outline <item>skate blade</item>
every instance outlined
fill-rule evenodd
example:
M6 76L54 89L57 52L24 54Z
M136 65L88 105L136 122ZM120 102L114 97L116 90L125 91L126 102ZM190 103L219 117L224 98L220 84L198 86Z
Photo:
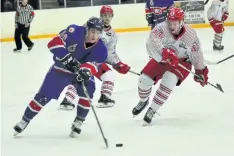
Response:
M96 108L109 108L114 106L114 103L108 104L98 103L100 104L96 105Z
M15 137L19 134L16 130L13 135Z
M59 110L66 111L71 111L75 108L73 107L65 107L61 106L57 109Z
M71 131L69 135L71 138L75 138L76 136L75 132L73 131Z
M142 126L147 127L147 126L151 126L151 124L144 121L143 122Z

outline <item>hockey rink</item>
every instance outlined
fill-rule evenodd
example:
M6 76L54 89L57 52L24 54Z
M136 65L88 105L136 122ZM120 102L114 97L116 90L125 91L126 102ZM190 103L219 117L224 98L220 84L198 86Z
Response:
M13 127L21 118L29 102L37 92L49 68L52 64L52 55L47 48L48 39L34 40L35 45L32 51L28 52L24 44L24 50L20 53L13 53L11 49L15 48L15 42L2 43L1 49L2 83L2 112L1 116L2 120L1 132L2 136L2 155L5 156L113 156L233 156L234 154L234 82L234 58L231 59L221 64L208 66L209 70L209 81L212 83L220 83L226 93L222 93L210 86L201 87L199 84L194 82L191 74L182 85L174 90L169 99L159 111L161 116L156 115L151 126L145 127L142 126L142 119L145 111L135 118L132 118L131 110L138 103L138 94L137 90L138 76L129 73L125 75L116 74L116 82L113 97L117 104L111 108L100 109L96 108L97 113L105 134L109 142L109 149L106 149L92 111L91 111L83 125L81 135L76 138L70 138L69 136L71 125L75 117L76 109L72 111L64 111L58 110L59 104L63 98L63 93L58 101L53 101L43 108L39 115L34 118L23 133L14 138L13 135ZM135 32L133 33L122 33L118 34L117 52L122 60L130 65L132 70L139 72L149 60L145 48L145 41L150 32ZM223 42L225 48L223 52L213 52L212 48L213 44L213 32L211 28L201 29L196 29L201 42L205 59L211 61L217 61L230 55L234 54L234 44L233 39L234 31L234 27L226 27ZM96 93L93 102L95 106L100 95L100 83L97 79ZM124 147L114 147L118 143L122 143ZM156 85L152 93L155 93Z

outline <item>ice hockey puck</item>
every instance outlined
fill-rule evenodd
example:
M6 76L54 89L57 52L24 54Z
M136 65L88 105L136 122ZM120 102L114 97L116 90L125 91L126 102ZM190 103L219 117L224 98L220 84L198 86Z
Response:
M122 144L118 143L120 144L116 144L116 147L122 147L124 145Z

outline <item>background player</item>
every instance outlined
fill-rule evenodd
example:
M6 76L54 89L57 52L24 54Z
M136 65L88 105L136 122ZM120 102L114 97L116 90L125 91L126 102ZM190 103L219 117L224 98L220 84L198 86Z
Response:
M149 27L150 25L152 30L156 24L163 22L166 20L168 9L172 7L174 5L174 1L172 0L146 0L146 8L145 6L146 19L148 23Z
M208 76L208 68L203 65L203 57L200 45L199 40L194 29L184 24L184 13L182 9L178 8L171 8L168 14L167 21L157 25L155 27L151 32L146 44L147 49L148 53L152 58L143 69L142 73L139 78L138 89L140 100L137 106L133 108L132 112L134 116L139 114L149 103L149 97L151 93L152 87L154 83L161 79L161 83L153 98L151 105L147 111L144 117L144 121L146 124L151 123L152 118L161 106L165 103L172 91L175 86L179 86L183 81L189 74L189 73L177 65L179 63L191 70L193 64L195 69L195 73L200 76L200 78L194 77L195 81L200 83L203 86L207 84Z
M39 91L35 96L33 100L30 102L25 111L21 121L14 126L15 135L22 132L27 126L32 119L39 113L43 106L50 102L51 99L57 99L62 91L66 86L75 82L75 86L76 92L79 96L79 99L77 109L77 113L74 121L72 125L72 134L81 133L81 126L87 115L89 111L90 105L90 101L86 97L80 84L84 82L88 91L90 98L92 98L95 91L95 84L93 75L97 74L97 68L95 64L101 64L106 61L107 55L107 50L103 42L99 37L103 30L104 25L101 19L95 17L91 17L87 22L87 26L86 27L74 25L70 25L68 28L61 32L48 43L48 47L54 55L54 65L50 69L46 76L42 85Z
M112 65L115 70L122 74L127 74L130 68L127 64L122 63L116 52L117 37L115 32L113 28L111 27L110 23L114 15L113 10L110 6L102 6L101 10L100 11L100 15L104 23L104 30L101 37L105 44L108 50L108 56L106 61L107 63ZM103 108L108 107L112 107L115 103L115 101L111 99L112 92L113 92L115 77L114 73L109 66L105 63L103 64L102 64L98 70L98 73L94 75L102 81L101 94L97 107ZM72 110L75 106L75 97L76 97L74 93L75 89L72 85L69 85L67 90L65 94L65 97L62 103L60 104L60 108L66 110Z
M223 50L224 48L223 44L222 46L221 44L223 36L224 28L224 21L226 21L229 15L228 10L228 0L213 0L213 1L207 12L207 16L212 27L215 32L213 44L213 50Z

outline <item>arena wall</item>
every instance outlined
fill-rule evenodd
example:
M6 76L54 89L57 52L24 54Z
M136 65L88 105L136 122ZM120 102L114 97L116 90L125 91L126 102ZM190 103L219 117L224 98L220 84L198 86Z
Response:
M58 9L38 10L35 11L35 17L31 25L30 37L34 39L39 38L48 38L53 36L61 30L65 28L71 24L76 24L81 25L86 22L89 17L94 16L99 16L99 11L101 6L95 6L91 7L82 7L62 9ZM114 14L114 18L112 22L112 27L116 29L117 32L125 32L140 31L144 31L149 30L145 17L144 10L145 4L142 3L140 4L113 5ZM15 12L8 12L6 13L1 13L1 42L13 41L14 31L14 18ZM228 19L225 23L225 26L234 26L234 0L229 0L229 9L230 15ZM209 5L210 1L205 7L205 15L206 23L201 24L197 24L191 25L195 28L199 28L210 27L206 15L206 11Z

